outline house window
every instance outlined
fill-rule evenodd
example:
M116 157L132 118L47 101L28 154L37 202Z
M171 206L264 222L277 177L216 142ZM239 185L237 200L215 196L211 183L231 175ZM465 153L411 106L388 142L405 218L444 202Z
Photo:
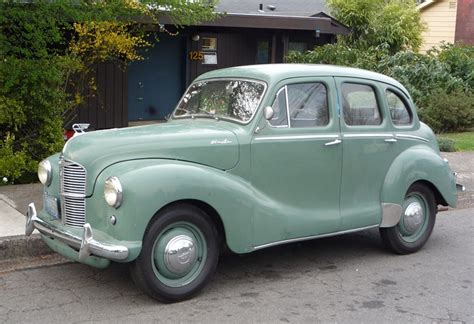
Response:
M307 43L303 42L289 42L288 45L288 51L295 51L301 53L306 52L308 48Z
M269 42L267 41L258 41L257 44L257 52L256 63L259 64L264 64L269 63Z
M205 51L216 51L217 49L217 38L205 37L203 37L202 40L202 50Z

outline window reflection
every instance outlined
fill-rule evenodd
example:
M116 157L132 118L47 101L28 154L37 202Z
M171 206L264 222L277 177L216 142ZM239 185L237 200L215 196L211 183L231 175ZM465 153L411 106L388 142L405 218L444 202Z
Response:
M257 108L263 95L265 87L263 83L240 80L212 80L210 81L204 81L196 82L190 87L175 111L174 116L179 117L191 116L196 117L203 116L207 116L232 119L243 122L250 120Z

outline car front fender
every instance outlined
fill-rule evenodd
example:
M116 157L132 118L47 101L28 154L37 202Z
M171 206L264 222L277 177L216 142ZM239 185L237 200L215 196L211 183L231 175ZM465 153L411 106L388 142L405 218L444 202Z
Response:
M145 234L146 229L153 216L163 208L174 202L188 200L194 200L206 203L216 210L223 223L228 247L235 252L242 253L252 251L252 220L254 201L250 184L241 178L221 170L202 165L181 161L157 159L148 159L123 162L110 166L101 173L96 184L95 195L102 195L103 189L103 184L108 177L115 176L119 178L123 189L123 201L121 206L116 209L107 205L101 213L107 220L113 214L116 219L116 224L112 226L113 235L117 240L132 241L141 241ZM102 198L102 205L106 204Z

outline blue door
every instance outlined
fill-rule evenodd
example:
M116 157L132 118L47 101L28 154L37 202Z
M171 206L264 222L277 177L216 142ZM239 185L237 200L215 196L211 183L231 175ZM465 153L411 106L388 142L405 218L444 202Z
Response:
M153 48L144 53L145 60L132 63L129 67L128 74L128 113L129 121L153 120L163 119L172 112L184 90L185 80L185 66L186 62L185 47L185 38L160 35L160 39Z

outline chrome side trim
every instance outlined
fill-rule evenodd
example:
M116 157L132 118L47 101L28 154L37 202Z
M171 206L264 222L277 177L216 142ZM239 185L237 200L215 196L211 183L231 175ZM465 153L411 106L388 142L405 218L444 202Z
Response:
M78 250L79 250L79 260L84 261L90 254L114 261L118 261L125 260L128 256L129 252L127 247L119 245L113 245L99 242L94 239L92 229L87 222L83 227L84 230L81 238L71 233L59 229L37 217L37 213L34 203L30 203L28 206L27 217L25 231L25 235L28 236L32 233L35 228L42 234L60 241Z
M255 140L256 141L279 140L287 140L308 139L336 139L340 136L338 135L291 135L287 136L268 136L256 137Z
M382 210L382 220L380 224L380 227L392 227L398 224L401 218L402 214L402 206L398 204L388 203L383 203L381 204Z
M253 250L257 250L265 248L284 244L297 242L315 239L328 237L356 232L365 230L378 227L380 226L377 224L360 228L330 233L317 235L313 236L309 236L291 239L274 242L256 246L254 246Z
M401 139L415 140L419 140L424 142L429 143L429 140L425 138L413 135L401 134L395 134L396 138Z
M392 134L382 133L355 133L353 134L344 134L343 137L346 138L380 138L378 137L387 138L392 138L393 136Z

